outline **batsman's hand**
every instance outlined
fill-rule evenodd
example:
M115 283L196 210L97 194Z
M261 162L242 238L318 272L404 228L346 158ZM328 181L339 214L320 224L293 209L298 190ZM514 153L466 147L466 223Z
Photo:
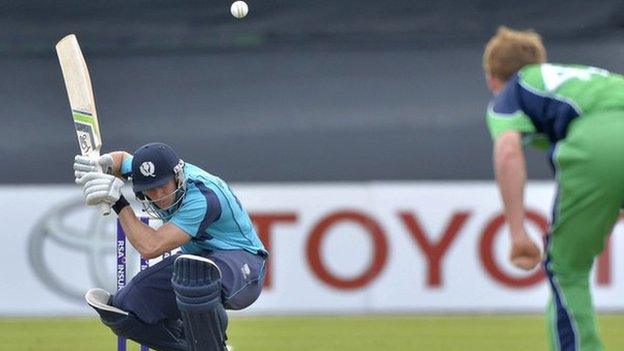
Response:
M534 269L542 260L542 254L539 247L529 236L525 231L512 235L512 244L510 258L511 263L516 267L526 271Z
M86 204L91 206L106 203L110 205L115 204L121 195L121 189L124 183L122 180L112 175L98 172L91 172L84 175L81 179L83 183L83 191Z
M93 172L98 172L101 170L105 173L110 173L112 168L113 162L112 154L105 154L100 156L97 160L91 158L87 156L79 155L75 155L73 167L75 178L75 183L82 185L86 182L83 179L86 174Z

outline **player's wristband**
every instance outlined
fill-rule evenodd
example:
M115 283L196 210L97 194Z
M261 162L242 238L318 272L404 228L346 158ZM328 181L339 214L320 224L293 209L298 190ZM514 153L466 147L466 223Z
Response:
M120 213L123 208L130 205L123 195L120 195L119 199L117 201L112 207L113 210L118 214Z

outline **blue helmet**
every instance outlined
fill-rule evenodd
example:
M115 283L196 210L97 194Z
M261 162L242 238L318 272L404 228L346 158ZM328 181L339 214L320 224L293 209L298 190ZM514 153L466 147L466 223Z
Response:
M132 172L133 192L140 193L146 190L161 186L174 179L179 172L183 162L174 150L169 146L163 143L149 143L139 148L134 152L131 167Z
M184 162L171 147L163 143L151 143L143 146L135 151L132 161L132 176L133 190L137 199L143 204L143 210L151 216L165 221L171 218L179 209L186 193L186 184L183 170L184 166ZM176 189L165 197L173 196L175 199L171 206L167 208L160 208L155 203L160 199L150 199L143 192L150 189L165 185L172 180L176 180Z

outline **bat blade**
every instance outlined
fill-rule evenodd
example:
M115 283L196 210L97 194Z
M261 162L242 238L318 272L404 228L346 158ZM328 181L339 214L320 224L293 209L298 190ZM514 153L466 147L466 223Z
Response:
M96 158L99 154L102 144L93 91L88 69L83 55L75 35L71 34L63 38L57 43L56 48L71 108L81 154Z
M59 41L56 45L56 50L63 76L69 100L76 132L81 153L95 160L99 157L102 144L93 91L91 81L85 60L75 35L70 34ZM100 212L104 215L110 214L111 209L109 204L102 203L100 207Z

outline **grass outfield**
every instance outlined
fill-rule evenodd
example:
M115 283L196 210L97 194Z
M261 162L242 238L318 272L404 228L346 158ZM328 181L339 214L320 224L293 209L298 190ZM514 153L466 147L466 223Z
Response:
M229 331L231 343L237 351L369 351L390 350L394 351L411 350L446 351L458 350L465 351L507 351L546 350L544 319L540 316L358 316L350 317L232 317ZM69 350L115 350L115 336L96 319L92 318L0 318L0 350L64 351ZM607 350L624 350L624 315L602 315L599 321ZM134 343L128 350L139 350Z

